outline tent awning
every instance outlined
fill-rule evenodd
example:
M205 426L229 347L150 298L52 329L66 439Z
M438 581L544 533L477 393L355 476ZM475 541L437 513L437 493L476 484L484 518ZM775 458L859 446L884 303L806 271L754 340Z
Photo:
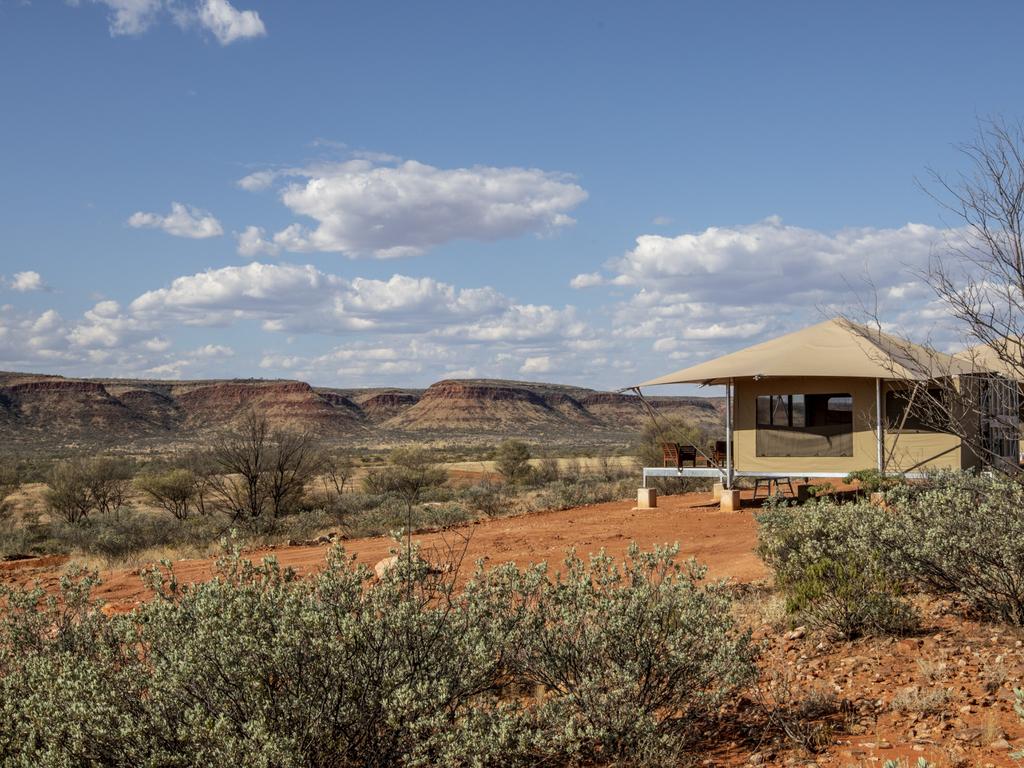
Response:
M894 380L927 380L979 372L975 362L930 350L905 340L841 318L835 318L760 344L641 383L637 387L684 383L723 384L732 379L760 377L809 377L876 378Z

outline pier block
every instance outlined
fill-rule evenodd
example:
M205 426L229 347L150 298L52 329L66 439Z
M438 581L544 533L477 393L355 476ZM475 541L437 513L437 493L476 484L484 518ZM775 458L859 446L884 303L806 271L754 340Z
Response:
M639 488L637 495L637 509L652 509L657 507L657 491L653 488Z
M719 482L720 483L714 483L712 491L713 493L713 499L716 501L720 501L722 494L724 490L724 484Z
M739 490L731 490L723 489L720 498L720 507L721 511L739 511L741 507L741 498Z

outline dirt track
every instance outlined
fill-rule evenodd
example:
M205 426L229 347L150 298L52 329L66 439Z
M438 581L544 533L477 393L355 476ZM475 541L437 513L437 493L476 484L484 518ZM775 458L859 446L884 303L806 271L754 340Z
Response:
M452 532L427 534L414 537L426 549L443 548L447 542L459 543L461 536L469 535L466 563L485 558L489 566L510 561L522 566L547 560L553 567L560 564L567 549L573 547L583 556L603 548L615 556L623 556L632 540L648 550L655 544L680 542L682 556L691 556L708 565L710 578L729 578L743 582L765 578L768 572L753 551L756 541L756 527L751 512L722 513L707 493L662 497L657 510L633 511L631 501L612 502L560 511L489 520L461 527ZM127 610L150 595L140 581L137 568L102 572L103 583L95 592L115 611ZM25 584L36 580L49 589L56 589L66 558L49 557L0 564L0 580ZM246 553L255 560L271 554L282 564L306 575L322 566L327 550L325 546L281 546ZM386 536L347 540L343 546L361 562L371 566L389 555L394 542ZM213 572L213 559L177 561L174 568L180 583L208 580Z

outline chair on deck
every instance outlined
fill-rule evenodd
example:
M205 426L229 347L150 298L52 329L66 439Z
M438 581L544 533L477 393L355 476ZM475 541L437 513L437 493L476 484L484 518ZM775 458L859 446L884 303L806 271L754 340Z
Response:
M716 440L712 457L715 464L720 467L725 467L727 458L726 442L725 440Z
M691 445L681 445L677 443L661 443L663 454L663 466L679 469L684 467L688 462L690 466L696 466L696 448Z

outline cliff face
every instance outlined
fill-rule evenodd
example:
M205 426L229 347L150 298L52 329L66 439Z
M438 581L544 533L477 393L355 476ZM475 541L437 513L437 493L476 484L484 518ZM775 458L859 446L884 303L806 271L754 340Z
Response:
M390 426L412 430L442 430L451 428L469 430L515 429L527 426L554 426L566 421L580 425L596 421L575 398L564 392L542 392L525 385L516 386L512 383L478 383L454 380L446 380L431 385L416 404L389 422Z
M600 434L604 439L627 437L643 426L648 417L636 397L559 385L492 380L444 380L424 390L404 389L348 390L313 387L301 381L275 380L159 381L147 380L82 379L0 372L0 440L13 444L44 446L201 441L214 432L233 425L251 409L267 417L273 426L313 430L324 437L368 444L422 437L427 434L461 437L477 435L589 439ZM722 419L716 402L703 398L654 398L659 413L671 417L680 416L702 427L712 427Z

